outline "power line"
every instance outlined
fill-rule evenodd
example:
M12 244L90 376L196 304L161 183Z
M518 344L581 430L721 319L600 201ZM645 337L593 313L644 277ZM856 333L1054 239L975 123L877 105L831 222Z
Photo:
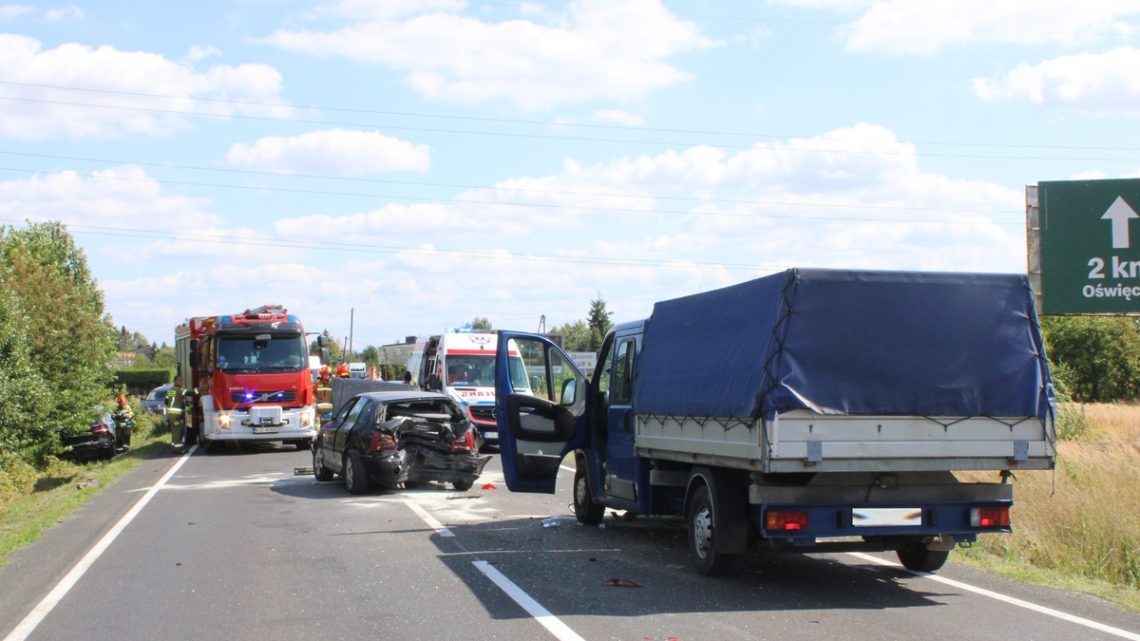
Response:
M422 249L410 246L380 245L331 241L320 241L284 238L273 239L255 238L220 238L208 235L137 228L67 223L66 228L80 234L149 239L154 240L189 241L208 244L243 245L297 249L326 250L367 254L410 254L436 257L441 256L464 258L515 261L522 260L595 265L692 269L697 268L721 268L731 270L747 270L771 268L774 264L756 263L705 262L688 260L616 258L538 254L506 254L498 250L460 250ZM9 224L20 224L24 222L9 219L2 221Z
M677 209L654 209L607 207L587 205L527 202L497 202L473 199L451 198L447 203L492 207L574 210L581 214L625 213L647 215L678 215L683 216L833 221L841 222L981 225L990 224L1008 226L1021 226L1024 221L1006 222L991 220L974 220L917 218L828 216L722 211L696 211ZM372 198L424 202L423 198L396 194L373 194L292 188L243 185L121 176L91 175L88 180L110 180L130 182L156 182L160 184L230 189L248 191L362 198ZM988 214L1000 213L1015 214L998 210L978 210L939 208L899 207L867 205L776 201L718 200L714 202L772 207L802 207L910 211L929 211L941 213ZM38 170L0 166L0 170L41 175L65 175L66 171L43 172ZM604 198L607 194L593 194Z
M0 154L20 157L87 162L111 165L132 165L168 169L179 169L227 174L248 175L294 179L299 178L369 184L387 184L423 187L438 187L511 193L528 193L563 196L577 196L654 201L658 200L705 203L710 200L696 197L653 194L633 194L602 192L591 192L515 187L509 188L474 184L349 177L318 174L291 173L150 162L134 160L55 155L0 150ZM781 201L761 201L744 199L715 198L713 202L748 205L781 206L832 206L844 208L909 211L939 211L961 213L1010 213L1001 209L978 209L859 205L804 203ZM351 192L336 192L318 191L322 195L359 195ZM205 182L204 186L226 186ZM255 187L262 190L275 190L270 187ZM398 196L376 195L382 197L400 198Z
M241 114L216 114L194 111L120 105L113 105L9 96L0 96L0 100L38 104L50 104L73 107L144 112L187 117L252 120L373 130L378 129L439 134L481 136L583 143L628 144L664 147L679 147L711 144L720 148L736 150L754 149L756 145L683 141L607 138L546 134L419 127L379 123L360 123ZM1050 146L1003 144L928 142L912 141L899 143L943 146L1100 151L1137 151L1137 148L1115 147ZM1054 161L1075 159L1069 156L1051 156L939 153L914 153L915 157L928 158ZM896 151L880 151L826 148L780 147L778 152L797 154L844 154L864 156L909 156L910 152ZM745 136L784 139L839 141L805 136L783 136L775 134L739 134L706 132L705 135ZM1108 162L1134 162L1135 158L1101 157L1082 157L1077 160ZM626 131L646 131L650 129L625 128L618 126L596 125ZM699 130L660 130L699 134ZM512 121L503 119L498 122L530 123L535 121ZM182 100L205 100L193 98L171 96ZM231 104L244 104L239 101L222 101ZM550 126L566 126L550 122Z

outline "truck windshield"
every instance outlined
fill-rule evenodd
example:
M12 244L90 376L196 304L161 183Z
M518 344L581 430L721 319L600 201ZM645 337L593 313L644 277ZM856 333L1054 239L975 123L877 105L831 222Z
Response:
M217 347L217 367L224 372L237 373L292 372L305 370L309 365L307 350L302 336L296 334L280 335L259 335L241 335L219 336Z

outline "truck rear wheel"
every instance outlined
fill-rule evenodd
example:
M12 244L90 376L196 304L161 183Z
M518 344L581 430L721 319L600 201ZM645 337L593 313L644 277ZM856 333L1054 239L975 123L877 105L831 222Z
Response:
M909 570L919 572L934 572L941 568L948 559L949 551L928 550L924 543L910 543L897 550L897 556L904 567Z
M728 573L734 566L738 555L719 553L717 549L715 518L717 508L707 485L701 485L693 493L687 505L686 514L690 555L693 564L698 573L707 576L719 576Z
M595 503L585 471L585 464L581 463L576 468L574 479L573 508L577 519L579 523L590 526L597 525L603 520L605 508Z

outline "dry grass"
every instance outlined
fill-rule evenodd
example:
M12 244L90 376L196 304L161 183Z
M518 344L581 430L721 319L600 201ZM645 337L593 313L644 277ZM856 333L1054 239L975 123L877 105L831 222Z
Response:
M969 556L985 564L1003 563L1010 568L1023 567L1029 575L1041 570L1060 578L1057 582L1073 585L1069 578L1095 586L1093 591L1135 607L1140 601L1140 418L1140 407L1122 404L1091 404L1066 407L1086 421L1087 429L1074 431L1074 439L1059 442L1056 472L1025 472L1017 474L1012 536L984 536Z

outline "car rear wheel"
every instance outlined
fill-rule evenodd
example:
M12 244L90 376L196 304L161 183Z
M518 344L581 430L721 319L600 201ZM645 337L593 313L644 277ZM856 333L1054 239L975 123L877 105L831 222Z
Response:
M334 474L331 470L324 466L321 454L321 447L316 447L313 451L313 465L314 475L317 481L324 482L329 481L333 479Z
M470 489L473 485L473 480L457 480L452 482L454 489L461 491L466 491Z
M369 482L361 460L358 450L351 450L346 454L343 467L342 476L347 491L351 494L362 494L368 491L369 487Z

